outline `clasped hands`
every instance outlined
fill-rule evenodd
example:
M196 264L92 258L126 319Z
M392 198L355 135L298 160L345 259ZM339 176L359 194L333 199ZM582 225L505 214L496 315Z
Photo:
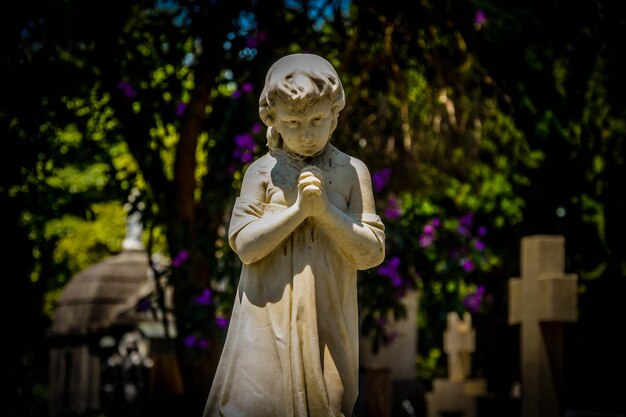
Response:
M305 213L307 217L312 216L321 216L326 213L330 205L327 195L324 189L324 183L322 170L314 166L307 166L301 170L298 180L298 192L296 204L299 210Z

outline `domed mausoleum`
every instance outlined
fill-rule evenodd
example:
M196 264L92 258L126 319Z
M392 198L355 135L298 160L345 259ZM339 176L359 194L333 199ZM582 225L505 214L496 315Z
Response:
M94 410L116 409L121 406L140 407L140 398L151 393L155 386L155 371L162 372L163 366L176 368L172 345L173 328L166 335L162 312L151 303L156 286L148 255L140 240L142 230L140 212L136 211L127 220L127 236L123 243L123 252L91 266L75 275L64 288L56 307L49 335L50 344L49 409L51 417ZM175 390L182 384L175 378L167 383ZM155 355L159 366L155 370Z

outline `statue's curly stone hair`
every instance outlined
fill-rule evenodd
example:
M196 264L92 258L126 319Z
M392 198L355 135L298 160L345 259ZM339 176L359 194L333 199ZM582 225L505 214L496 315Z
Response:
M268 128L267 133L268 147L272 150L282 147L282 140L274 128L275 116L275 101L277 96L292 108L302 108L325 97L330 100L333 119L331 126L331 133L336 128L338 115L345 105L344 89L335 69L326 59L314 54L291 54L280 59L271 66L267 74L264 87L259 100L259 114L263 122Z

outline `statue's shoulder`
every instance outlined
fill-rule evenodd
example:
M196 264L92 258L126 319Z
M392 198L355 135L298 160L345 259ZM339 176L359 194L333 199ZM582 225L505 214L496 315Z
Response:
M333 160L337 163L337 167L338 166L348 169L354 172L358 175L369 175L369 171L365 163L356 157L350 155L342 151L337 148L334 148Z
M276 162L276 158L268 152L252 162L246 171L246 176L259 176L264 177L270 175L271 170L275 166Z

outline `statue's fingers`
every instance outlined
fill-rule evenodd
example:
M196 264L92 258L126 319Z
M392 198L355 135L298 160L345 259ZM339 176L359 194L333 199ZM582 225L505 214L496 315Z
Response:
M306 173L307 174L311 174L316 177L322 179L323 179L323 172L319 167L313 166L308 166L304 168L303 168L301 172L301 175Z
M298 187L300 188L305 187L309 185L314 185L320 188L322 188L322 180L321 182L318 178L311 176L310 177L306 177L301 179L298 183Z
M322 194L322 190L318 187L314 185L308 185L304 187L302 191L304 195L310 196L313 195L320 195Z

